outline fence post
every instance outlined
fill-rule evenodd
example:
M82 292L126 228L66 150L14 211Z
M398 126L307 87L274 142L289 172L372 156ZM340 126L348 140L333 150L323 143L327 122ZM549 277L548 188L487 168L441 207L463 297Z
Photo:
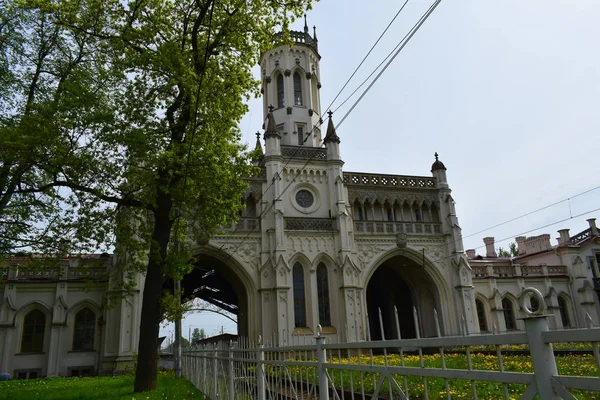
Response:
M326 349L322 348L326 338L322 336L322 328L320 324L317 327L316 347L317 359L317 370L319 378L319 400L329 400L329 388L327 375L327 371L324 365L326 362Z
M203 345L202 352L202 392L206 397L207 393L207 356L206 345Z
M229 397L228 395L229 400L234 400L234 372L233 349L233 341L230 341L229 345L228 358L228 387Z
M543 333L548 331L547 315L544 314L546 308L546 304L542 295L537 289L529 287L523 290L521 297L521 307L527 316L524 320L531 355L538 395L540 399L549 400L559 400L562 398L552 390L552 378L558 375L556 362L553 351L553 347L551 343L546 343L543 339ZM534 295L539 303L538 309L534 311L530 310L526 302Z
M218 392L218 346L219 345L215 344L213 355L213 379L212 396L212 400L217 400Z
M259 335L258 339L257 354L257 400L266 400L265 372L264 371L264 352L263 350L264 346L262 343L262 337Z

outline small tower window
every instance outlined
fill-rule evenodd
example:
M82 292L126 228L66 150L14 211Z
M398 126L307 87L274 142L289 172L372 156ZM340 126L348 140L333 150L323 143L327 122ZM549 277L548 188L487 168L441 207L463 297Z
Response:
M299 145L303 145L304 141L304 127L302 126L297 126L298 146Z
M277 104L278 108L284 107L284 80L283 75L279 74L277 78L276 88L277 90Z
M306 311L305 296L304 273L302 265L300 263L296 263L293 268L293 287L294 309L295 327L306 327L307 325Z
M294 92L294 105L301 105L303 104L302 99L302 84L300 75L297 71L293 76Z

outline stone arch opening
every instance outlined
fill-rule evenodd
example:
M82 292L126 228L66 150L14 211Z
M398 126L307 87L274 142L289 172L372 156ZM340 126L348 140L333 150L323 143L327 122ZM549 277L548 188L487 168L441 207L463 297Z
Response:
M182 298L188 300L197 298L232 314L237 318L237 335L245 337L255 336L256 327L250 321L257 321L259 316L251 315L254 309L251 304L252 283L250 279L246 279L245 272L240 265L232 260L228 261L205 252L195 255L195 268L181 280Z
M416 337L416 328L413 310L417 309L417 322L421 337L429 337L436 336L436 329L434 315L434 309L440 309L440 296L436 284L421 264L405 256L397 255L386 260L380 265L376 269L368 282L366 296L370 336L372 340L382 340L381 325L386 339L397 339L399 336L397 332L395 310L398 314L398 324L400 328L400 334L403 339ZM379 310L381 310L382 325L379 318Z

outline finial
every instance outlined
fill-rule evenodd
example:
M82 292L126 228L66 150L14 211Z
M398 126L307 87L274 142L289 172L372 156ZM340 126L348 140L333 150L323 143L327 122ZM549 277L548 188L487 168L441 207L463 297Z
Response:
M438 154L436 151L434 155L435 156L435 160L438 161Z
M328 110L327 113L330 119L332 118L332 116L333 112L330 110Z
M272 113L274 109L273 105L272 104L268 106L268 109L270 113Z
M260 137L260 133L258 130L255 134L257 139L261 138Z
M308 33L307 17L305 13L304 16L304 21L305 23L304 28L304 32L307 33Z
M313 38L316 42L317 40L316 26L313 26Z

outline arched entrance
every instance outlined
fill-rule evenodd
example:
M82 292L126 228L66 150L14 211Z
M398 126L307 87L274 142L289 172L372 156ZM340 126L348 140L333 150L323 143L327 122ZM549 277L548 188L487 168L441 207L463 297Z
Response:
M416 308L418 317L418 325L421 337L430 337L436 335L436 330L434 316L434 310L439 308L439 294L436 286L422 264L406 256L399 255L388 259L378 266L369 280L367 287L366 295L370 335L372 340L382 340L381 325L386 339L397 339L398 335L395 315L396 311L402 339L416 337L416 329L413 309ZM379 315L381 310L381 324Z
M195 268L182 279L181 284L184 299L190 299L197 298L229 312L237 317L237 334L247 338L255 328L251 327L249 323L251 315L250 295L251 291L248 286L252 286L251 280L244 277L245 273L242 266L232 261L225 261L219 257L206 253L200 253L195 258Z

